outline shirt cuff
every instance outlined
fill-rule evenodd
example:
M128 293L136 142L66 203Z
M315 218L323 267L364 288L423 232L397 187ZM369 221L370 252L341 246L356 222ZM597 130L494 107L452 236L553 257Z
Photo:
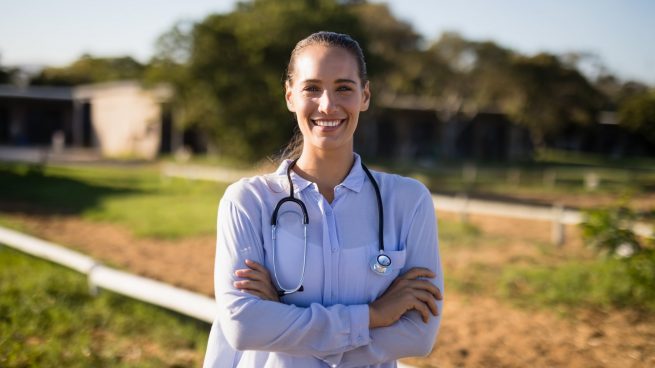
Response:
M349 307L351 322L351 344L354 348L366 345L370 343L369 318L369 307L366 303L362 305L353 305Z

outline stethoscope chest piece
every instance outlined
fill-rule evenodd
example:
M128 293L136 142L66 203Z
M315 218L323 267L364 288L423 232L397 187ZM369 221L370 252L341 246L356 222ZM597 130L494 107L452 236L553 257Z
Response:
M370 264L372 271L380 275L385 275L390 274L392 270L390 257L383 253L380 253L372 258Z

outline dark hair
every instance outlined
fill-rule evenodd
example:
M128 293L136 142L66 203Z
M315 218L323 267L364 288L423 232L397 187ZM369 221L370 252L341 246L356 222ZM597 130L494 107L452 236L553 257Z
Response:
M319 45L324 46L339 47L349 52L354 57L357 62L357 69L362 85L366 84L367 79L366 72L366 61L364 61L364 54L358 42L348 35L343 33L322 31L313 33L299 41L291 52L291 55L284 80L291 83L293 78L293 69L296 61L296 57L305 47L310 46Z
M347 51L355 58L358 69L358 75L363 87L367 81L367 74L366 65L363 52L358 42L348 35L339 33L325 31L321 31L312 34L298 42L292 51L286 71L284 81L290 85L292 83L296 57L303 49L309 46L319 45L330 47L338 47ZM296 129L293 137L280 156L282 160L287 158L294 159L299 157L302 150L303 143L303 139L302 135L298 129Z

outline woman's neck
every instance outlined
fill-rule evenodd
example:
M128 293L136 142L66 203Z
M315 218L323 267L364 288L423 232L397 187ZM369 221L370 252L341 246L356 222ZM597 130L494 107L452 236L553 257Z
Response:
M320 151L304 149L293 170L300 176L317 184L319 191L326 199L330 204L334 198L334 188L343 181L350 171L354 162L353 150Z

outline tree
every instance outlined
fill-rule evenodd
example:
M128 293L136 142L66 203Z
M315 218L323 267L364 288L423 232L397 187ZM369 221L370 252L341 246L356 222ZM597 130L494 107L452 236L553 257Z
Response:
M641 135L651 143L655 144L655 91L648 91L628 97L624 100L619 109L619 119L621 125Z
M510 100L504 109L510 116L530 129L535 145L543 145L547 137L561 133L568 125L588 125L595 121L596 116L604 102L603 96L595 89L579 71L564 66L556 56L543 53L531 57L517 56L513 58L512 69L514 75L512 79L515 101Z
M603 103L603 97L578 70L561 61L557 56L543 53L532 56L525 56L500 46L491 41L469 41L454 33L446 33L427 50L431 53L439 55L452 71L447 79L447 95L452 95L465 102L465 110L475 111L499 111L528 128L536 145L544 145L547 137L556 135L572 124L584 125L592 122Z
M0 64L0 84L9 84L14 83L19 71L17 68L5 67ZM1 57L0 60L1 62Z
M30 83L34 85L45 85L68 86L83 84L103 82L116 80L141 79L145 68L141 63L128 56L111 58L99 58L88 55L84 55L70 65L63 67L48 67L43 69L38 75L31 79Z
M246 160L255 160L280 150L292 135L295 123L285 106L282 79L290 53L295 42L312 33L321 30L330 30L352 34L355 38L363 38L356 20L346 7L333 0L293 0L281 2L272 0L257 0L238 4L236 10L228 14L215 14L194 25L188 34L190 43L181 42L180 47L188 47L188 63L180 71L179 78L172 77L177 91L176 103L182 111L180 115L183 126L197 126L212 136L217 152ZM180 64L171 62L169 57L169 67Z
M15 69L6 68L1 66L0 67L0 84L9 84L13 82L14 76L16 72Z

